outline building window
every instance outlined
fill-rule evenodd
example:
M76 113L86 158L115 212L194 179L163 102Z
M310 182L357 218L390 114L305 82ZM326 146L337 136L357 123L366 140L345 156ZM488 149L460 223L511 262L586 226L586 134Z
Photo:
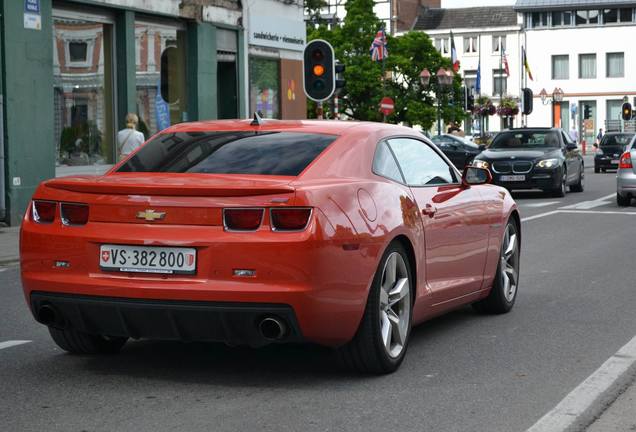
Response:
M464 83L466 88L470 90L474 93L475 91L476 83L477 71L475 70L465 70L464 73Z
M507 78L504 69L493 69L493 96L505 95L507 91Z
M63 55L54 55L52 67L54 100L54 130L51 139L55 146L58 169L64 174L67 167L112 164L115 160L115 140L116 128L115 119L113 65L113 25L100 22L97 18L93 21L88 14L82 18L68 17L64 11L53 10L53 38L55 50L58 46L64 50Z
M624 77L624 53L607 53L606 58L606 76L609 78Z
M579 54L579 78L584 79L591 79L596 78L596 54Z
M506 46L506 37L505 35L501 35L497 36L496 35L492 37L493 47L493 53L497 53L498 55L503 49L505 52Z
M137 107L139 119L139 129L147 138L173 124L187 121L186 88L185 71L186 64L185 43L186 35L183 27L178 24L140 21L136 21L135 28L140 37L136 37L136 43L141 44L136 51L139 53L136 76L136 87Z
M572 11L558 11L556 12L552 12L551 17L552 20L551 25L553 27L567 26L571 26L572 22Z
M68 46L69 54L69 58L71 62L87 62L87 42L69 42Z
M260 112L263 118L280 118L280 69L279 60L255 57L250 57L249 71L250 93L250 112Z
M569 55L552 55L552 80L565 79L569 79Z
M478 38L475 36L464 36L463 40L464 44L464 53L477 53L478 51Z
M449 52L449 47L450 45L449 38L436 38L435 41L435 47L438 51L439 52L443 54L448 54Z
M622 8L620 9L605 9L602 11L603 19L603 23L608 24L630 22L633 20L632 15L632 8Z
M622 108L623 101L620 99L615 100L606 100L606 119L610 121L616 121L620 122L621 118ZM620 124L618 126L620 129Z
M576 12L575 21L576 25L594 25L599 24L599 10L580 10Z
M539 28L546 27L548 24L548 13L546 12L535 12L531 13L531 28Z

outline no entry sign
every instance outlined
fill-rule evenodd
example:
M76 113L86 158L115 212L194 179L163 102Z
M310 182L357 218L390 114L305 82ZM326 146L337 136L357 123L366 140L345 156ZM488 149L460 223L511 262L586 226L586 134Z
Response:
M394 112L394 101L389 97L383 97L380 103L380 111L386 116L387 116Z

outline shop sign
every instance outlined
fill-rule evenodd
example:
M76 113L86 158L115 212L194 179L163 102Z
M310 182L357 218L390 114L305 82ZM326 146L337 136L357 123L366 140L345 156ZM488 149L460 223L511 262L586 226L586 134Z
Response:
M253 45L298 51L303 51L306 43L306 26L301 14L298 19L283 18L279 16L272 16L255 13L251 10L249 33L249 43Z
M27 29L37 30L41 30L42 26L41 21L40 0L24 0L24 28Z

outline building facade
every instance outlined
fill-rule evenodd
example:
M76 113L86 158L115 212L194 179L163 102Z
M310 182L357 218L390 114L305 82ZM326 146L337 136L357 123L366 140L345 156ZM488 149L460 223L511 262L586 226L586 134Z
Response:
M518 99L522 85L522 72L520 67L522 23L518 14L511 7L486 7L454 8L450 9L422 7L412 29L427 33L438 51L444 56L451 57L451 30L460 67L459 72L462 76L465 86L476 98L480 95L488 96L496 106L502 98L507 96ZM495 114L485 118L484 130L498 131L505 127L504 120ZM464 122L463 128L466 133L474 132L479 125L475 118ZM508 126L520 126L521 116L516 116ZM478 70L480 78L478 86Z
M555 0L518 0L514 8L522 15L524 28L522 42L526 46L528 60L534 80L527 82L534 94L534 112L527 118L530 126L556 126L568 130L575 127L588 144L593 143L599 128L619 130L622 126L620 119L622 102L626 100L636 104L636 50L633 45L636 34L636 2L623 0L583 0L566 2ZM553 96L556 88L563 91L562 101L558 102Z
M301 55L305 40L302 4L282 0L239 1L231 0L0 0L0 56L2 63L0 89L0 222L18 224L33 192L40 181L60 175L104 173L119 157L121 144L116 141L117 131L125 127L124 117L130 112L138 114L140 130L148 137L170 125L184 121L245 117L253 110L259 110L264 116L279 118L305 118L305 100L300 79L302 71ZM283 17L286 22L272 28L260 17Z

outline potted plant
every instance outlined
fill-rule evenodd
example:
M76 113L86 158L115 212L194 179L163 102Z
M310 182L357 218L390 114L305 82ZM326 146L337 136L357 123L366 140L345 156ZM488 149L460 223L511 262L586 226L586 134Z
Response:
M517 100L509 96L504 96L501 100L499 105L497 108L496 112L499 116L504 117L509 117L517 115L519 113L519 109L518 105Z

